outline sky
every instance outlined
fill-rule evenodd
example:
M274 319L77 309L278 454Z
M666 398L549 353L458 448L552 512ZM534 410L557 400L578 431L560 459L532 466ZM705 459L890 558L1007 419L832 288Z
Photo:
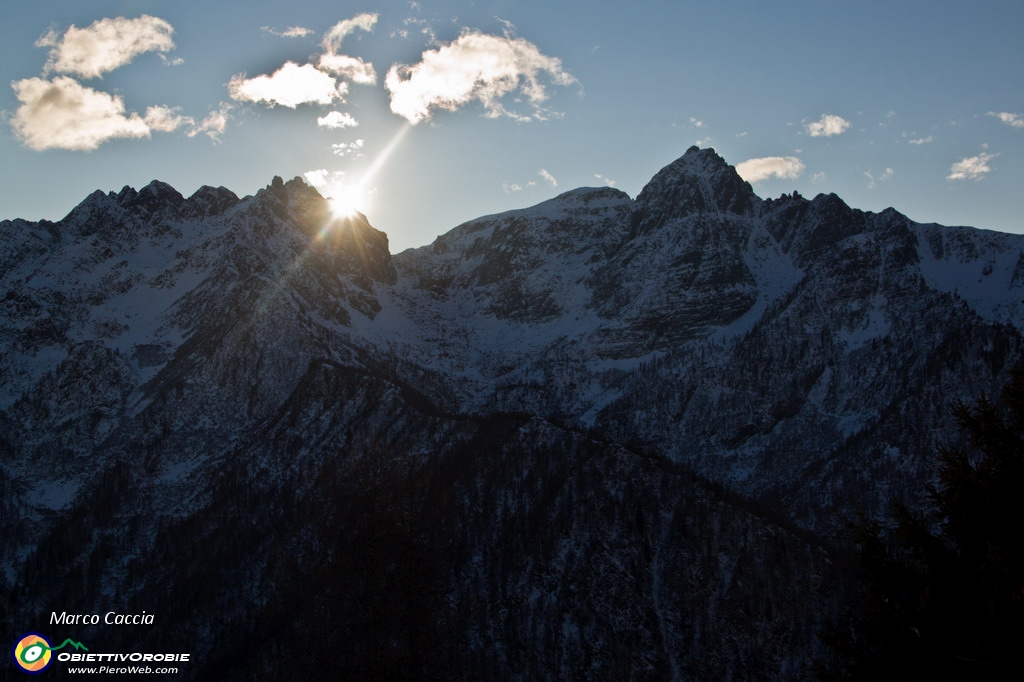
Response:
M701 1L635 0L629 3L566 0L365 2L305 0L4 0L0 34L0 218L60 219L91 192L139 188L158 178L187 196L203 185L224 186L244 197L270 184L273 177L302 177L340 205L356 208L389 236L392 252L425 244L468 219L535 204L579 186L613 186L635 197L654 174L694 145L715 148L765 199L794 191L808 197L833 191L854 207L878 212L891 205L914 220L1024 233L1020 196L1024 184L1024 5L1019 0Z

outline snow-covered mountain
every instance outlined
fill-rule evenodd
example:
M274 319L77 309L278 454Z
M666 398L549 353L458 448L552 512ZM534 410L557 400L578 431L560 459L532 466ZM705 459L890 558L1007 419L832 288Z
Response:
M1021 359L1024 327L1024 236L915 223L892 209L876 214L853 210L834 195L763 200L713 150L693 148L657 174L635 199L611 188L573 190L534 207L470 220L424 247L390 255L386 236L360 216L336 220L319 194L299 180L273 183L250 198L206 186L187 199L164 183L91 195L60 222L0 221L0 533L11 637L57 611L146 610L170 625L146 635L81 628L109 649L152 641L195 652L187 676L228 678L306 669L398 678L561 679L799 678L808 675L818 627L839 599L826 542L858 508L883 517L893 497L913 503L934 471L936 445L957 437L948 413L954 401L996 392ZM310 652L297 664L291 646Z
M826 531L856 504L881 514L892 495L909 495L929 473L935 444L956 436L947 418L952 401L995 392L1019 357L1024 318L1024 236L917 224L891 209L875 214L853 210L833 194L808 200L795 195L762 201L714 151L693 149L655 175L635 201L613 189L575 190L535 207L468 222L426 247L396 255L399 300L385 309L412 309L417 328L436 331L438 318L452 326L445 332L412 344L455 361L441 372L462 409L523 411L563 420L579 428L593 428L614 441L653 450L747 496L776 499L799 524ZM437 367L440 359L424 357L419 363Z

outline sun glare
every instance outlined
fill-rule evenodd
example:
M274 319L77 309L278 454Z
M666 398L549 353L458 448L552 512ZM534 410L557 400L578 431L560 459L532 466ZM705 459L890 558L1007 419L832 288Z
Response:
M345 219L354 217L359 212L360 208L356 198L352 192L340 192L328 199L332 214L335 219Z
M406 121L397 131L376 157L358 182L351 184L347 181L341 181L344 172L334 172L334 178L329 180L327 171L310 172L307 176L322 195L327 198L333 220L322 228L320 235L321 239L339 221L353 218L358 214L366 215L372 207L372 200L376 191L373 185L373 181L392 153L413 126Z

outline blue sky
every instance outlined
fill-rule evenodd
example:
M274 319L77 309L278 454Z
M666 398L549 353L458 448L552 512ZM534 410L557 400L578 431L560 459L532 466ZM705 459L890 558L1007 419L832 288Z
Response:
M113 190L164 179L187 196L201 185L225 186L243 197L270 183L272 176L303 176L327 195L347 197L390 237L393 251L425 244L464 220L539 202L574 187L612 185L635 196L654 173L694 144L713 147L767 198L795 190L806 196L834 191L855 207L877 211L892 205L916 220L1024 233L1018 201L1024 179L1024 5L1015 1L708 2L432 1L378 3L260 0L13 0L5 4L0 47L0 218L59 219L94 189Z

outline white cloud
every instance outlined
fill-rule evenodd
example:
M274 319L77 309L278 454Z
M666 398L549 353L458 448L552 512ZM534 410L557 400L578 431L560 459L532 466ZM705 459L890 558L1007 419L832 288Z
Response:
M356 30L372 31L378 19L378 15L374 13L364 13L352 18L339 22L324 35L321 43L325 53L319 59L318 68L342 78L346 78L360 84L375 84L377 80L376 73L372 65L358 58L337 54L344 39Z
M839 116L831 114L824 114L818 121L810 123L806 127L808 134L813 137L832 136L841 134L847 130L852 124L845 119Z
M802 161L796 157L766 157L750 159L736 165L736 171L743 179L751 183L756 183L774 176L783 179L795 179L801 175L805 167Z
M332 77L309 64L301 66L292 62L287 62L270 76L262 75L249 79L242 74L234 76L228 84L230 96L237 101L263 102L271 106L278 105L293 108L305 103L330 104L343 98L347 91L347 83L339 83Z
M564 70L559 59L543 55L536 46L521 38L500 37L467 30L454 41L437 49L424 52L419 63L412 65L394 65L386 74L385 85L390 94L391 110L414 124L429 119L433 109L454 111L473 101L479 101L484 107L488 117L508 116L518 120L546 117L540 106L547 98L547 92L539 77L545 72L556 85L570 85L578 81ZM500 100L505 96L517 91L521 92L534 108L532 117L507 111Z
M318 126L332 129L354 127L358 126L358 121L349 114L337 111L332 111L326 115L317 119Z
M12 86L21 104L11 120L13 130L25 145L33 150L60 149L90 152L109 140L120 138L142 138L150 136L150 125L136 113L126 114L123 100L119 97L85 87L70 77L58 76L51 81L41 78L31 78L13 82ZM165 118L172 111L165 107L153 107L153 121Z
M82 30L72 25L62 36L51 30L37 41L36 46L52 48L45 70L73 74L89 78L96 77L129 63L137 55L152 51L167 52L175 47L172 39L173 27L166 20L146 15L134 19L121 17L100 19Z
M183 114L181 108L162 105L148 106L144 115L126 111L122 97L84 86L78 81L65 75L52 78L30 78L10 83L21 106L11 118L12 129L24 145L34 150L61 149L76 151L92 151L108 141L120 138L149 138L154 131L168 133L183 129L188 138L204 133L216 140L225 128L231 106L226 104L197 124L194 118ZM144 15L137 19L101 19L83 30L72 26L62 35L52 30L38 40L37 45L51 48L45 71L58 71L86 77L96 77L127 64L137 55L152 51L165 52L175 48L171 36L173 29L165 20ZM182 59L171 59L160 53L164 65L173 66L183 63Z
M819 184L827 180L827 176L824 171L820 171L813 174L810 179L813 184Z
M439 45L436 33L428 21L414 17L409 17L404 20L401 28L394 29L390 34L390 37L395 38L408 39L410 34L409 27L417 28L419 33L425 38L428 45Z
M339 50L343 40L357 29L365 31L372 31L378 19L378 15L374 13L362 13L353 18L340 21L323 36L322 43L325 53L334 54Z
M304 172L303 175L307 182L314 187L322 186L325 183L330 172L325 169L316 170Z
M530 180L524 184L503 182L502 186L504 193L518 192L535 187L539 184L536 180ZM537 175L545 181L550 187L558 187L557 179L549 172L545 169L541 169L537 171Z
M156 106L152 106L147 108L144 120L151 131L166 132L172 132L183 126L194 126L194 119L180 114L180 107Z
M190 130L186 133L189 138L202 134L206 134L211 140L218 141L220 136L225 131L232 107L230 104L222 103L220 109L209 114L201 121L197 124L193 125Z
M159 54L159 56L164 65L170 67L179 66L185 63L184 59L179 57L172 59L163 54Z
M875 188L878 182L885 182L892 178L894 174L894 170L891 168L886 168L882 174L876 177L870 170L864 172L865 177L867 177L869 181L868 188L871 189Z
M934 136L926 136L928 137L918 138L908 140L908 144L917 145L921 145L930 143L934 141Z
M264 26L260 29L277 37L288 38L300 38L305 37L313 33L312 29L296 26L287 28L283 31L279 31L268 26Z
M225 104L198 123L191 117L181 113L181 108L162 105L148 106L143 117L135 112L127 113L121 97L87 87L70 77L59 76L51 80L32 78L13 82L12 87L21 105L11 119L12 129L25 146L36 151L59 149L74 151L92 151L108 141L121 138L149 138L154 131L166 133L182 130L191 138L203 133L216 141L227 125L231 105Z
M358 139L351 143L339 143L332 145L332 150L336 155L343 156L362 156L360 150L364 147L365 141L364 139Z
M516 183L511 184L506 182L502 183L502 188L505 193L518 192L537 186L537 182L532 180L523 185Z
M375 84L377 77L372 65L358 58L336 53L346 37L356 30L371 31L377 22L378 14L365 13L339 22L324 34L321 42L324 52L315 62L302 65L288 61L271 75L262 75L249 79L243 74L234 75L228 85L231 98L240 101L262 103L272 106L278 105L294 108L301 104L328 104L343 100L348 91L349 81L360 84ZM310 33L309 29L294 27L280 34L265 26L265 31L284 36L304 36ZM329 115L319 124L331 127L330 122L338 119Z
M595 178L604 182L606 186L611 187L615 187L617 181L606 177L605 175L595 173L594 176Z
M699 129L705 127L705 122L701 120L694 117L689 117L689 121L692 126Z
M345 55L331 54L323 54L318 61L318 69L351 80L356 83L372 85L376 83L377 79L376 73L372 65L358 58Z
M318 191L326 188L345 175L345 171L329 171L325 168L304 172L303 175L309 185L317 189Z
M982 179L987 173L991 172L991 168L988 164L991 159L995 158L998 154L981 153L979 155L963 159L953 164L950 169L950 173L947 177L948 180L963 180L967 179L976 180Z
M1012 127L1019 128L1024 128L1024 115L1007 112L988 112L988 115L998 118L1004 123Z

